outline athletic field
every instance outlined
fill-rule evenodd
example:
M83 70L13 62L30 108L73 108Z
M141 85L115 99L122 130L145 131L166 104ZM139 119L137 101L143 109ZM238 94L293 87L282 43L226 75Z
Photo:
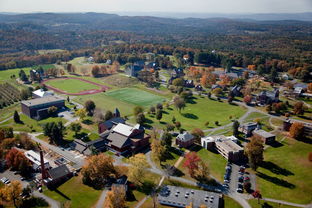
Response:
M107 92L105 94L119 100L136 105L138 105L144 107L154 105L158 103L161 103L166 100L165 98L145 91L133 88L125 88L121 89Z

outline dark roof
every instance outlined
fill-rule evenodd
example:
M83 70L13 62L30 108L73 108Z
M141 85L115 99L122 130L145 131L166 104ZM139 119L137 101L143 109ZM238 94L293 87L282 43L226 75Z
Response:
M127 136L125 136L115 132L111 132L107 138L107 139L111 141L110 143L109 141L110 145L112 145L116 147L121 148L130 144L130 141Z
M121 123L125 124L125 119L124 119L120 117L115 117L102 123L103 124L108 128L106 129L111 129L113 126L119 124L117 123ZM117 108L116 110L118 110Z
M45 97L39 98L34 99L21 101L21 103L29 107L45 104L58 102L62 101L66 101L64 99L56 96L49 96Z
M48 173L52 179L53 180L64 177L65 176L69 174L70 173L71 173L69 169L68 169L66 165L62 165L60 166L59 166L55 168L49 170Z

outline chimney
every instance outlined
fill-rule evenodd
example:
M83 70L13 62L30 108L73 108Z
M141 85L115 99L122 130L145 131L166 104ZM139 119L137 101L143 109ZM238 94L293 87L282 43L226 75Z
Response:
M40 148L40 155L41 169L42 177L42 181L47 178L47 173L45 167L43 152Z

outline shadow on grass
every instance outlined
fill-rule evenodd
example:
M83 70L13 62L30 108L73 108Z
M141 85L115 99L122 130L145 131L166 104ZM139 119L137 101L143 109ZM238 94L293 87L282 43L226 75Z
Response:
M52 191L54 191L67 200L71 200L71 199L60 191L56 188Z
M84 120L81 122L87 125L92 125L94 122L92 120L88 119Z
M279 186L282 186L287 188L294 189L296 186L293 184L286 181L282 179L276 178L278 177L273 177L262 173L258 171L256 175L263 179L273 183Z
M154 188L155 188L155 184L152 182L147 180L143 182L142 186L138 187L137 191L138 190L140 192L147 194L151 193Z
M275 148L276 148L284 146L283 144L277 141L272 142L270 145L271 146Z
M183 113L182 115L187 118L197 120L198 118L199 117L195 115L190 113Z
M280 175L288 176L293 175L295 174L290 171L286 169L282 168L275 164L269 161L263 161L261 165L261 167L262 167L272 172L273 173Z
M193 151L197 152L201 150L202 148L202 147L196 144L195 144L191 146L190 150Z
M164 114L168 114L166 115L170 114L166 111L162 111L163 113Z

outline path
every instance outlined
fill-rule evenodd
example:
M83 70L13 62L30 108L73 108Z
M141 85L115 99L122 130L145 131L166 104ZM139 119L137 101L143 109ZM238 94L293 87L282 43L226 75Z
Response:
M46 195L43 194L37 191L34 191L33 194L34 196L43 198L44 199L47 201L51 208L60 208L61 206L59 202L54 200L54 199L51 198L46 196Z
M96 208L103 208L104 207L105 197L106 199L107 190L103 190L99 199L96 205Z

